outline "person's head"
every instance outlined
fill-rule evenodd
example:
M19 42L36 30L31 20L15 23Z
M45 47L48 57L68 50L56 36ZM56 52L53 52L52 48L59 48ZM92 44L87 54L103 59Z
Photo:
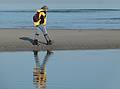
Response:
M48 7L47 6L44 6L40 8L44 10L47 11L48 9Z

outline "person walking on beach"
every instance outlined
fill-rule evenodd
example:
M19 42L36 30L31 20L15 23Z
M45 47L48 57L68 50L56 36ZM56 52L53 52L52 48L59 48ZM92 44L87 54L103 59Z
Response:
M46 24L47 14L46 15L48 8L47 6L43 6L43 7L40 8L42 9L37 10L34 16L33 17L33 21L34 27L36 31L36 34L34 35L39 36L38 32L37 34L37 29L40 29L42 32L47 43L45 44L49 45L53 44L52 43L50 38L47 32L46 28Z

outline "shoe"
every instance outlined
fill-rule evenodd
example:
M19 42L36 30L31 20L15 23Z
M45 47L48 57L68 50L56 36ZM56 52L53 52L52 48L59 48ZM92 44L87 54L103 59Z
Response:
M52 45L52 41L50 39L48 42L47 40L47 45Z
M33 45L38 45L38 40L36 39L33 40Z

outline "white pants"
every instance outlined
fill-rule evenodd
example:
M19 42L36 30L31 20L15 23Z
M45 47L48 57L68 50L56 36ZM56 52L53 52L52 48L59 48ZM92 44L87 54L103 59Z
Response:
M50 42L50 37L48 35L46 28L46 26L40 25L38 28L37 26L37 30L41 30L48 44L49 40Z
M47 34L46 26L40 25L37 29L42 31L43 35Z

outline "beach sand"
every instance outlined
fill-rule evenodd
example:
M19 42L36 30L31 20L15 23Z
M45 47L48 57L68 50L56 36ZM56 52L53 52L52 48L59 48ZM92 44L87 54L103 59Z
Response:
M41 43L40 46L40 50L45 50L50 47L54 49L52 50L80 50L97 49L116 49L120 48L120 30L114 29L109 29L105 30L93 29L95 30L90 29L82 30L83 29L78 30L74 30L70 29L71 30L65 29L53 29L55 30L49 29L48 32L50 36L54 42L52 46L47 46ZM9 29L1 28L0 31L0 51L31 51L33 50L32 39L33 41L35 31L31 29L21 29L23 28L17 29L16 28L12 29L13 28ZM40 36L39 38L41 42L45 42L45 38L44 40L42 33L40 31Z

